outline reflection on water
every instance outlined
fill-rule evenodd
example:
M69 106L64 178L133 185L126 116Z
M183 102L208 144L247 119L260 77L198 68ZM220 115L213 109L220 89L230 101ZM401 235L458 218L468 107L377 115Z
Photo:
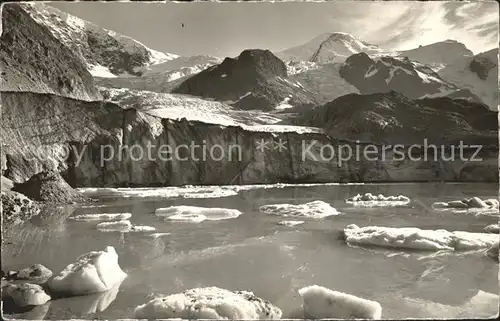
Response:
M107 197L92 207L66 209L53 215L46 215L10 232L14 244L5 245L2 254L4 270L15 270L38 262L46 266L56 274L80 255L110 245L116 249L121 267L128 275L117 292L52 301L46 319L93 318L113 319L133 317L133 308L158 295L177 293L193 287L215 286L231 290L249 290L280 307L286 318L301 315L297 309L303 303L297 292L300 287L316 284L381 302L384 318L421 318L491 316L498 311L498 297L490 294L498 292L498 264L480 252L458 253L440 252L428 253L347 246L341 238L343 228L349 224L457 230L472 232L483 232L484 227L497 222L499 217L433 210L431 204L437 201L448 201L467 197L496 198L496 184L388 184L384 185L340 185L255 189L236 188L237 195L205 199L174 197L141 197ZM259 212L259 206L271 204L303 204L318 200L326 202L342 214L319 219L303 218L304 224L291 227L278 224L284 217ZM237 218L220 221L204 221L199 224L165 221L154 214L157 208L181 205L235 209L244 213ZM80 222L64 219L69 215L132 212L131 224L156 227L156 232L119 233L98 231L96 222ZM412 203L402 207L378 208L360 208L344 203L346 198L369 192L373 194L410 196ZM168 195L181 195L170 191Z

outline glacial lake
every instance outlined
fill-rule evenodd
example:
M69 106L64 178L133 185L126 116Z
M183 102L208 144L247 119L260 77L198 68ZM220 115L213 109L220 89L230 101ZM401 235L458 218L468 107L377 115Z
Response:
M439 211L430 207L433 202L460 199L466 197L497 198L498 184L451 184L409 183L409 184L282 186L250 187L246 188L228 187L229 194L215 199L193 194L184 196L174 189L87 190L87 194L100 198L92 207L64 208L61 214L33 219L26 224L7 232L10 236L2 251L3 271L16 270L35 263L42 263L56 274L82 254L114 245L119 257L119 264L128 275L119 288L103 293L55 300L17 317L59 320L75 318L92 319L108 319L133 318L133 308L157 296L178 293L190 288L214 286L230 290L247 290L283 309L283 318L296 318L302 302L297 290L302 287L315 284L380 302L383 308L382 318L488 318L498 313L498 264L481 251L470 253L442 253L348 246L342 239L342 229L352 223L362 226L410 227L482 232L485 226L498 222L498 216L465 212ZM244 213L236 218L195 223L167 221L155 215L155 209L178 205L235 209ZM325 201L342 214L319 219L289 218L259 212L259 206L270 204L302 204L318 200ZM101 232L96 227L97 222L81 222L63 219L69 215L126 212L133 214L130 220L133 224L156 227L155 232ZM345 202L346 198L368 192L386 195L405 195L411 198L411 203L401 207L356 207ZM290 227L276 224L283 220L304 220L304 224ZM169 233L161 236L152 233Z

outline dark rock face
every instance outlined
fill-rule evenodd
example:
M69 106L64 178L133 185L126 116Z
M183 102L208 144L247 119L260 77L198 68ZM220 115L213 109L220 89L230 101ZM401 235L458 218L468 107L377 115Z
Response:
M298 85L287 80L287 69L285 64L268 50L253 49L243 51L238 58L227 58L220 64L209 68L189 78L171 92L187 94L228 102L242 109L251 109L272 110L282 101L288 97L292 105L302 105L314 103L314 96Z
M113 104L104 104L100 102L86 103L55 96L24 93L8 93L5 108L10 111L10 116L2 118L2 137L12 137L3 133L21 120L31 125L18 127L22 140L13 137L9 149L5 151L8 161L6 176L17 182L25 181L48 162L40 158L27 158L20 144L39 150L45 155L53 155L55 149L41 142L54 141L60 146L70 147L71 156L66 158L54 158L50 163L55 164L72 187L164 186L194 184L244 184L290 182L360 182L445 180L454 181L496 181L498 177L497 149L483 149L484 162L473 164L475 173L470 174L469 163L460 161L436 162L432 160L413 161L407 158L403 161L362 159L351 158L340 162L339 155L324 158L321 154L325 149L348 145L354 150L363 145L317 133L275 132L254 132L237 127L216 125L184 120L176 121L154 117L133 109L124 110ZM363 131L365 123L373 128L373 133L389 136L387 132L375 126L378 115L389 115L396 110L400 110L403 124L414 121L417 107L405 97L394 93L394 97L382 97L368 105L362 95L350 95L342 97L333 102L331 110L319 109L316 120L344 119L346 134L353 128ZM159 156L159 146L168 145L173 152L179 146L188 146L192 144L207 147L194 149L194 156L184 149L179 149L179 156L162 160ZM281 140L287 143L287 151L268 149L261 152L255 148L260 140L275 141ZM42 111L52 114L51 121L68 125L59 127L37 120ZM466 129L468 124L462 117L454 116L448 123L456 121L460 124L449 128ZM218 148L215 157L211 157L209 152L215 145L220 146L224 152L222 159ZM132 150L132 146L140 146L145 154L141 158L137 150ZM85 128L91 128L89 136L77 135ZM377 106L376 102L385 103L373 112L369 112L370 107ZM366 106L363 112L355 112L353 106ZM393 137L402 135L394 124ZM324 126L330 134L336 123L332 121L332 126ZM427 119L440 116L439 111L435 111ZM151 158L147 156L148 145L152 146L150 154ZM395 99L402 100L397 106L392 104ZM337 117L329 117L330 112L338 113ZM307 154L303 151L312 145ZM491 138L497 144L496 135ZM361 97L354 102L352 97ZM365 121L365 115L372 117ZM447 129L447 123L441 123ZM444 116L439 121L447 120Z
M24 195L13 191L6 191L1 193L2 213L2 225L4 229L8 228L10 226L17 225L22 223L26 221L39 214L41 210L40 206Z
M323 128L332 136L341 138L390 144L422 144L425 138L431 143L440 144L454 144L464 139L464 144L482 143L493 146L497 146L497 124L496 113L489 110L487 106L483 104L473 103L466 100L456 100L449 98L424 99L413 101L396 92L392 91L388 93L380 93L365 95L352 94L341 97L323 106L311 111L295 121L300 125L313 126Z
M372 59L365 53L359 53L349 57L339 71L340 76L359 89L361 94L382 93L393 91L399 92L411 99L421 98L425 96L448 96L456 98L462 98L477 102L482 102L479 98L469 90L463 90L452 84L445 82L440 76L427 66L418 62L411 61L406 57L381 57L376 60Z
M75 190L62 178L58 172L52 170L48 170L39 173L33 176L27 181L23 183L15 185L13 190L24 194L34 200L43 202L54 203L61 203L84 202L88 201L88 199Z
M493 50L483 53L476 55L472 60L469 65L470 70L476 73L480 79L485 80L487 79L490 72L493 68L497 67L498 62L497 55L498 49L493 49Z
M50 93L83 100L98 100L100 96L94 85L93 79L86 67L69 48L62 45L51 33L47 28L36 23L27 12L22 9L21 5L10 3L2 7L3 30L0 40L0 62L3 67L1 91L28 91L42 93Z

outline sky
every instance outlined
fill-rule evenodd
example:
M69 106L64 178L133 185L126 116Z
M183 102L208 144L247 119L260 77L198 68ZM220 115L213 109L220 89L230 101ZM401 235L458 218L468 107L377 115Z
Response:
M338 1L314 3L286 2L264 3L234 2L220 3L208 2L186 3L92 2L51 2L52 6L103 27L133 38L155 50L187 56L194 55L210 55L218 57L236 56L245 49L258 48L276 52L306 43L313 38L328 32L345 32L386 49L404 50L448 39L460 41L475 53L498 47L498 2L464 2L360 1Z

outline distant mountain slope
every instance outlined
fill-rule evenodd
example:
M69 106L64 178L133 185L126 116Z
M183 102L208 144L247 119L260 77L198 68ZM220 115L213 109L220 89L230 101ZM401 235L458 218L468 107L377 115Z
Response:
M339 70L342 64L338 63L324 64L314 68L290 76L290 80L294 80L300 83L305 88L311 92L315 93L318 100L322 105L344 95L354 93L359 93L358 89L339 75Z
M371 58L365 53L359 53L348 58L342 66L339 71L340 76L359 89L361 93L366 94L396 91L412 99L427 97L437 97L444 96L467 99L477 102L481 102L481 99L468 90L464 90L456 86L445 81L429 67L421 63L411 60L406 57L390 57L384 56L375 58Z
M38 3L22 3L23 7L38 23L47 27L51 33L85 62L89 71L95 76L113 77L117 75L140 75L147 66L164 62L178 57L177 55L162 53L148 48L134 39L113 32L44 4Z
M458 143L463 139L465 144L478 143L496 145L498 138L496 113L488 109L486 105L474 103L463 100L455 100L448 98L426 99L413 101L396 92L392 91L387 93L377 93L364 95L352 94L343 96L325 105L305 113L302 117L295 120L296 124L323 128L331 136L340 138L389 144L423 144L426 138L429 143L440 144Z
M244 51L236 58L227 58L220 64L209 68L187 79L171 92L192 95L222 101L244 110L257 109L264 110L283 109L317 104L314 95L302 87L300 83L293 82L287 79L287 68L285 64L268 50L253 49Z
M178 57L174 59L158 64L146 67L144 72L141 76L147 76L156 74L161 73L177 71L186 70L192 70L191 74L199 72L213 65L221 63L222 61L221 59L216 57L205 55L198 55L195 56Z
M52 35L47 27L36 22L24 9L25 5L11 3L2 6L2 16L3 30L0 39L0 60L2 67L2 79L0 86L1 91L26 91L38 93L48 93L83 100L96 100L101 97L94 85L94 81L91 75L87 70L85 65L78 56Z
M132 77L128 76L111 78L107 77L97 77L96 81L99 85L112 88L125 88L150 91L160 93L167 93L171 91L190 76L198 73L222 61L218 58L207 56L194 56L192 57L181 57L159 64L150 66L144 69L144 73L138 77Z
M337 62L341 62L351 55L359 52L374 53L378 53L383 50L374 45L366 43L349 34L340 32L335 32L333 33L326 33L321 35L302 45L291 48L278 53L276 55L283 60L298 61L308 61L322 63Z
M444 80L466 90L469 90L476 95L493 110L496 110L498 105L498 65L497 48L475 55L461 43L451 40L447 40L411 50L401 52L398 54L429 65Z
M405 56L412 60L415 60L425 64L450 64L465 57L470 57L474 54L463 44L454 40L444 40L446 41L439 42L409 50L397 52L401 56Z

